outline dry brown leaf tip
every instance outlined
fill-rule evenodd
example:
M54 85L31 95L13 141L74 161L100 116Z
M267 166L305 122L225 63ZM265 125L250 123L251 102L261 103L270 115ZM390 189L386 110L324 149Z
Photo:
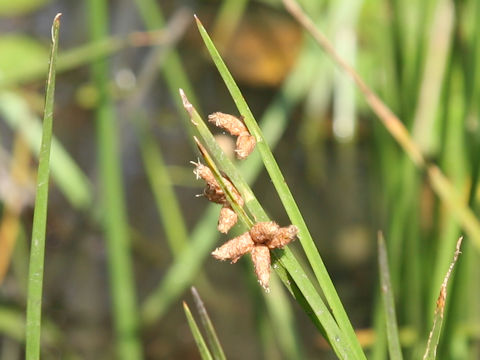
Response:
M270 267L271 263L270 256L270 249L282 248L295 239L298 232L297 226L292 225L285 227L281 227L273 221L256 223L249 231L227 242L223 245L215 250L212 254L216 259L223 260L230 260L233 264L242 256L250 252L255 269L255 272L259 282L267 290L270 276Z
M216 112L209 115L208 118L209 121L219 127L225 130L232 135L238 137L236 143L236 147L235 152L238 159L245 159L254 150L256 143L255 137L250 134L242 119L232 115L219 112Z

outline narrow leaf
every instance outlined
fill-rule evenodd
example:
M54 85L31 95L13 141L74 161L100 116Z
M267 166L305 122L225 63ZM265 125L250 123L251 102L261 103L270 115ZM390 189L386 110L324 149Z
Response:
M27 360L35 360L40 358L41 313L43 285L45 242L48 198L50 153L52 134L55 81L55 70L57 55L60 20L61 14L57 14L53 22L52 29L52 41L50 61L46 86L45 108L44 113L41 149L39 155L39 162L37 180L37 192L35 202L30 259L28 287L27 308L26 331L26 354L25 356Z
M394 296L390 278L390 272L388 262L387 252L383 235L380 231L378 237L378 258L380 275L381 291L385 314L387 334L389 352L391 360L401 360L402 356L395 310Z
M223 349L221 345L214 327L209 316L202 300L198 292L195 287L192 287L191 290L194 300L204 328L207 334L207 340L212 350L214 359L219 360L225 360L226 358Z
M451 263L441 286L440 293L437 299L436 307L434 315L434 320L432 329L429 336L426 351L423 357L424 360L432 360L436 359L436 352L440 337L447 294L447 288L448 282L451 276L453 269L460 254L460 249L463 238L464 237L460 237L457 242L456 249Z
M188 323L196 343L202 359L205 360L214 360L201 333L197 324L191 313L191 312L187 304L183 302L184 311L187 318Z

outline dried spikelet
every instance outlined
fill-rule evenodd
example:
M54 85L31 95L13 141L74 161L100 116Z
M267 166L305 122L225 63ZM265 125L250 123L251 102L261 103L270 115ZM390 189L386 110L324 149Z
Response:
M253 241L257 244L263 244L272 240L274 235L278 231L280 227L277 223L272 221L266 222L261 222L254 224L250 230L250 234Z
M267 246L261 245L255 245L251 251L252 260L255 268L255 272L259 282L264 289L268 289L269 280L270 276L270 266L271 262L270 257L270 251Z
M235 212L230 206L224 205L221 209L218 221L218 224L217 228L219 232L224 233L226 234L236 223L238 218L237 214Z
M215 186L207 183L204 189L203 194L209 201L219 204L224 204L225 202L225 195L221 188L219 186Z
M248 133L248 130L242 120L232 115L219 112L216 112L209 115L208 118L209 122L214 123L218 127L222 128L234 136L238 136L244 133Z
M229 204L223 191L216 180L210 168L200 163L190 162L196 166L194 173L198 178L202 178L206 182L206 186L204 190L203 195L210 201L220 204ZM232 183L226 176L222 176L225 186L227 187L237 203L242 207L244 203L243 199L238 191Z
M212 256L219 260L225 261L226 260L231 260L232 263L234 263L243 255L249 252L251 252L254 247L254 244L248 232L243 234L230 240L212 252Z
M201 178L208 184L214 184L218 187L219 187L212 172L210 168L204 165L199 161L196 163L192 161L190 163L194 165L195 165L195 167L194 171L193 171L197 178Z
M294 225L289 225L291 226L280 228L274 235L271 241L267 242L267 246L271 249L278 248L282 248L284 247L292 241L296 236L298 232L298 228Z
M250 135L251 134L247 132L239 135L236 142L236 147L235 152L238 159L242 160L248 157L250 154L254 149L256 145L256 140L254 136Z

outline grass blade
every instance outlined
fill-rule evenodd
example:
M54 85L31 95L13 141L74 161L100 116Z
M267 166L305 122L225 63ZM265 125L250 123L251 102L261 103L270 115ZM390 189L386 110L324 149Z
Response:
M188 240L188 234L185 222L167 170L160 147L155 142L152 136L147 129L146 123L141 119L136 122L138 132L139 144L143 161L149 182L155 199L155 203L165 231L169 247L175 257L179 255L186 244ZM136 116L141 118L141 115Z
M103 222L108 258L109 276L113 306L113 316L116 340L116 355L122 359L139 359L143 357L141 344L138 332L138 320L136 304L133 268L132 264L128 234L128 223L123 190L121 166L118 155L117 130L113 103L109 95L109 67L106 61L100 60L91 64L93 79L98 90L100 99L96 115L96 120L98 140L100 174L103 198L104 215ZM91 0L87 2L91 18L90 25L90 30L92 41L99 41L108 34L108 16L107 1L97 0Z
M465 231L471 238L474 245L480 250L480 223L470 208L463 203L458 193L448 179L437 166L427 163L418 147L413 141L408 131L402 122L378 96L373 91L353 68L348 65L336 52L328 40L315 26L311 19L304 13L295 0L283 0L289 11L309 32L314 38L322 49L332 58L332 60L350 76L364 95L366 100L371 108L392 136L399 144L415 165L420 169L426 170L428 175L429 180L435 192L438 196L448 207L452 208L453 215Z
M52 179L69 202L77 209L85 210L91 205L92 201L91 185L87 177L58 140L58 139L52 136L51 147L51 153L50 168ZM9 91L2 91L0 94L0 112L8 126L17 132L21 133L33 153L38 156L42 137L42 126L40 120L31 110L28 104L21 96Z
M389 352L391 360L402 360L402 354L399 340L398 327L396 318L394 296L392 286L390 279L390 272L388 262L387 252L384 239L382 233L378 233L378 257L381 286L381 292L383 300L385 315Z
M213 356L215 360L225 360L226 358L224 352L212 323L202 300L200 297L198 292L195 287L192 287L191 290L194 300L204 328L207 334L207 340L212 350Z
M309 262L329 304L332 309L335 318L341 330L346 336L352 350L358 357L363 358L365 356L359 344L351 324L338 296L331 280L296 203L265 139L263 134L233 78L219 54L201 22L196 18L199 31L212 58L240 113L244 118L245 123L252 135L256 137L257 141L257 146L265 166L289 217L293 224L299 228L299 232L298 236ZM249 196L246 200L248 203Z
M188 306L184 301L183 303L184 311L187 318L188 323L198 348L202 359L207 360L213 360L213 358L200 331L195 319L194 319Z
M57 14L53 22L52 29L52 41L50 61L46 86L45 108L44 114L42 140L39 161L37 180L37 189L34 212L30 258L27 303L26 334L26 360L40 359L41 314L43 284L45 240L48 198L49 176L49 168L52 133L54 100L55 80L55 69L57 56L60 21L61 14Z
M447 294L447 288L448 282L451 276L453 269L460 254L460 249L463 238L464 237L460 237L457 242L455 252L452 261L441 286L440 293L437 299L436 308L435 310L433 326L429 336L427 345L423 360L434 360L436 357L436 352L440 337L443 320L444 311Z

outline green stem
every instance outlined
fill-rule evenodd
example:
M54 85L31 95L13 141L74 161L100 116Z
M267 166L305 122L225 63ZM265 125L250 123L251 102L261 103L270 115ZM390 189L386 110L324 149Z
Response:
M139 359L143 358L141 344L138 334L138 321L133 272L128 235L128 225L123 190L121 165L119 159L114 107L108 91L108 81L109 67L106 60L99 60L92 64L92 74L100 96L100 100L96 114L101 188L104 212L104 227L108 257L109 272L113 306L113 315L116 340L117 357L123 359ZM92 41L99 41L108 35L108 19L107 2L103 0L89 0L87 4L91 18L90 27Z
M52 41L51 52L46 89L46 94L41 147L39 157L39 162L37 180L37 190L34 213L32 235L32 239L30 257L27 304L26 333L26 360L40 359L40 353L41 317L41 312L43 285L45 240L47 213L48 197L49 175L50 152L52 135L53 113L55 82L55 70L58 46L60 19L61 14L57 14L52 25Z

